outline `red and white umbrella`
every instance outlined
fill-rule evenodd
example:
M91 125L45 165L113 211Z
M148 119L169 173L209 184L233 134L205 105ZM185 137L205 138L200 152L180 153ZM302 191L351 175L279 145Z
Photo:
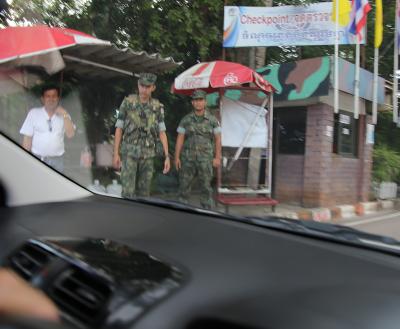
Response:
M43 66L48 73L54 73L64 68L65 64L59 51L66 48L83 46L87 47L94 46L110 46L111 42L98 39L85 33L70 29L39 25L41 26L17 27L9 27L0 29L0 64L6 63L15 66L25 66L29 65L36 66Z
M262 76L250 68L237 63L224 61L213 61L196 64L176 77L173 87L173 92L175 93L189 95L194 89L201 89L207 92L212 92L218 89L222 88L238 86L248 83L254 83L259 88L266 93L271 92L274 90L271 84L265 80Z

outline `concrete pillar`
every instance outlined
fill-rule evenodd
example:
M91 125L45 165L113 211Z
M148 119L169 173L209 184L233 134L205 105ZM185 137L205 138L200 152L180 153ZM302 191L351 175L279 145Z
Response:
M306 143L305 147L304 166L303 201L303 205L307 207L313 207L332 206L334 202L331 197L331 179L330 175L332 162L332 145L333 141L332 137L327 134L329 126L334 127L334 121L333 110L330 106L323 104L319 104L308 107L307 112Z
M247 182L248 186L252 188L257 188L260 176L261 160L262 149L254 148L250 150L248 167L248 171ZM265 66L266 61L266 47L253 47L249 49L249 66L254 69L260 68ZM274 1L270 0L265 0L265 7L272 7Z

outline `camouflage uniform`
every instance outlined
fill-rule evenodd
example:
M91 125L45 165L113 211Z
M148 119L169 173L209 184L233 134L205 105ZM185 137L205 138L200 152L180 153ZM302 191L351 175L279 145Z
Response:
M215 150L214 135L221 132L220 124L216 118L206 109L203 116L197 116L194 111L184 117L181 121L177 130L178 134L184 134L185 138L181 155L182 159L181 166L179 173L179 200L187 203L191 189L191 185L195 177L197 177L201 192L200 202L202 207L210 209L213 204L211 182L213 175L213 168L212 164Z
M144 104L141 103L138 95L130 95L123 100L120 107L116 127L123 130L121 149L121 155L122 167L121 172L122 192L122 196L126 198L131 198L137 196L149 196L150 192L150 187L154 169L154 159L156 152L156 145L159 140L159 132L166 130L164 119L164 114L163 105L157 100L151 98L148 103Z

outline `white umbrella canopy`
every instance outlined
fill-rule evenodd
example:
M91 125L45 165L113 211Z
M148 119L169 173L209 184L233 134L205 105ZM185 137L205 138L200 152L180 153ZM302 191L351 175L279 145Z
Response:
M208 62L199 63L191 67L176 77L173 87L173 92L179 94L189 94L196 89L201 89L210 92L216 91L222 88L226 88L240 86L244 84L253 83L261 91L268 93L273 91L273 86L259 74L250 68L239 63L224 61L214 61Z

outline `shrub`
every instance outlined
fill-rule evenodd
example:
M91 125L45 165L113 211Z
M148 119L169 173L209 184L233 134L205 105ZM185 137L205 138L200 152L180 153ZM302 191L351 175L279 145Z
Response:
M373 156L373 170L372 174L374 182L393 182L400 183L400 154L384 145L375 145Z

